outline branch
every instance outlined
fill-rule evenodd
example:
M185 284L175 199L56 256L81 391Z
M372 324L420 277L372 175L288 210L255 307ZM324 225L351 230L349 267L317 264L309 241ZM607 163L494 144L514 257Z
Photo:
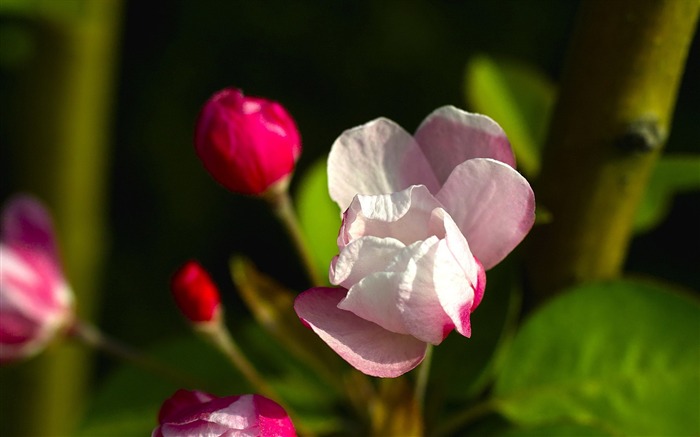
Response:
M553 222L534 229L528 246L528 271L532 289L541 299L568 285L594 280L613 278L621 273L632 232L633 217L652 169L667 138L681 76L700 10L700 0L595 0L582 2L574 38L571 44L560 96L551 125L543 163L543 171L537 187L538 204L552 212Z

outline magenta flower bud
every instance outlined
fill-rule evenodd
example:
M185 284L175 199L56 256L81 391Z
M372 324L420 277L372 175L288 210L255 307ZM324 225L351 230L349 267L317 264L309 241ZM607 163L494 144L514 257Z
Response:
M292 422L283 408L273 401L257 394L251 394L236 396L218 397L199 391L179 390L163 403L158 417L159 425L152 433L152 437L214 436L226 436L292 437L297 435Z
M218 321L220 316L220 297L218 289L209 275L200 264L195 261L187 261L175 274L172 279L171 286L172 293L178 307L188 320L194 323L204 323L214 321Z
M195 135L195 149L204 166L214 179L232 192L250 195L260 195L276 184L282 184L286 187L301 152L301 140L295 123L286 110L278 103L261 98L247 97L238 89L226 88L213 95L205 104L198 118Z
M25 358L41 351L60 329L64 328L73 319L73 294L63 276L58 255L51 218L43 205L33 198L26 196L18 196L8 202L2 213L2 236L0 240L0 340L0 365Z

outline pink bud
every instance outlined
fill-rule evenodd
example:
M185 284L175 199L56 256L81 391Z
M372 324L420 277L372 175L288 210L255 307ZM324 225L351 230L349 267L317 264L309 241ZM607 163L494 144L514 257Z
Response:
M58 256L51 219L43 205L35 199L27 196L17 196L8 202L2 213L2 237L0 241L0 350L0 364L13 361L30 356L41 351L60 329L64 328L73 316L73 295L63 276Z
M214 320L218 317L220 309L220 298L218 290L216 286L209 275L197 261L187 261L175 274L172 279L171 289L177 305L181 311L190 321L195 323L208 322Z
M259 195L264 193L275 183L287 183L301 152L301 140L296 126L292 118L280 104L261 98L247 97L238 89L226 88L213 95L205 104L198 118L195 136L195 149L205 167L215 180L233 192L250 195Z
M288 437L296 436L294 426L284 409L272 400L256 394L250 394L235 396L219 397L199 391L179 390L163 403L158 418L159 425L152 433L152 437L179 437L201 435L233 436Z

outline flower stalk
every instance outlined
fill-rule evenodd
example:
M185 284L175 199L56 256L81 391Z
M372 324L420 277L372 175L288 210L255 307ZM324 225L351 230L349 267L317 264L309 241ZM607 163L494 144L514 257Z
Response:
M225 325L222 317L210 323L201 323L193 326L195 330L220 351L221 351L234 367L239 370L245 379L249 382L256 392L276 401L287 411L295 424L298 430L306 436L311 436L313 435L299 420L291 407L283 401L282 397L277 392L264 378L255 368L243 353Z
M288 188L288 180L271 187L263 196L271 209L284 228L291 239L294 246L306 271L310 283L315 286L320 286L326 283L320 276L316 268L314 259L298 220Z
M165 378L178 385L182 385L192 387L202 387L204 383L184 374L177 370L168 366L161 362L139 352L107 336L94 325L81 321L75 320L69 328L68 334L72 337L91 347L95 348L134 365L161 377Z
M122 0L77 1L64 9L77 13L56 14L57 2L35 3L19 21L31 31L34 55L21 69L10 95L16 109L5 122L12 136L9 167L17 177L16 186L4 188L27 190L46 200L54 213L67 277L80 304L77 310L82 318L90 320L100 299L91 293L97 290L102 261L105 229L104 220L109 128L113 99L115 64L118 51L122 6ZM72 435L85 407L92 364L89 350L56 343L39 356L9 373L0 375L0 401L4 410L0 415L4 435ZM36 418L36 411L42 411L41 421Z
M433 345L429 344L426 350L425 358L419 367L415 385L415 397L417 405L419 411L423 414L424 410L426 394L431 367L433 352Z

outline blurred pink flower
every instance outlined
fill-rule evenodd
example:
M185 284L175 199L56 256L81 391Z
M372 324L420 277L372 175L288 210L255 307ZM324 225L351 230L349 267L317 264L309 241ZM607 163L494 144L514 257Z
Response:
M175 394L165 401L160 410L158 419L159 425L152 433L152 437L231 436L290 437L297 435L292 422L282 407L273 401L257 394L251 394L236 396L218 397L199 391L178 390Z
M298 316L344 359L366 374L383 377L396 377L414 368L424 359L427 344L438 344L454 329L465 337L471 334L469 316L481 301L485 286L485 270L493 267L520 243L534 223L534 195L529 184L513 167L515 163L507 138L500 127L488 117L468 113L449 106L437 109L426 118L413 138L393 121L381 118L343 133L334 144L328 160L329 189L331 196L345 212L338 240L339 254L331 263L330 282L342 288L313 288L299 295L294 303Z
M65 280L61 268L51 219L47 211L38 200L27 196L18 196L11 199L6 205L2 214L2 236L0 242L0 355L0 363L6 363L30 356L40 351L53 337L57 331L66 326L73 316L73 294Z
M193 323L197 323L218 322L221 311L220 297L218 289L207 272L198 262L191 260L182 265L174 275L171 282L171 291L178 307L188 320Z
M281 184L286 186L301 152L301 139L293 119L279 103L261 98L244 96L240 89L226 88L216 93L207 101L202 109L197 122L195 136L195 149L204 166L217 182L233 192L250 195L261 195L274 185Z

